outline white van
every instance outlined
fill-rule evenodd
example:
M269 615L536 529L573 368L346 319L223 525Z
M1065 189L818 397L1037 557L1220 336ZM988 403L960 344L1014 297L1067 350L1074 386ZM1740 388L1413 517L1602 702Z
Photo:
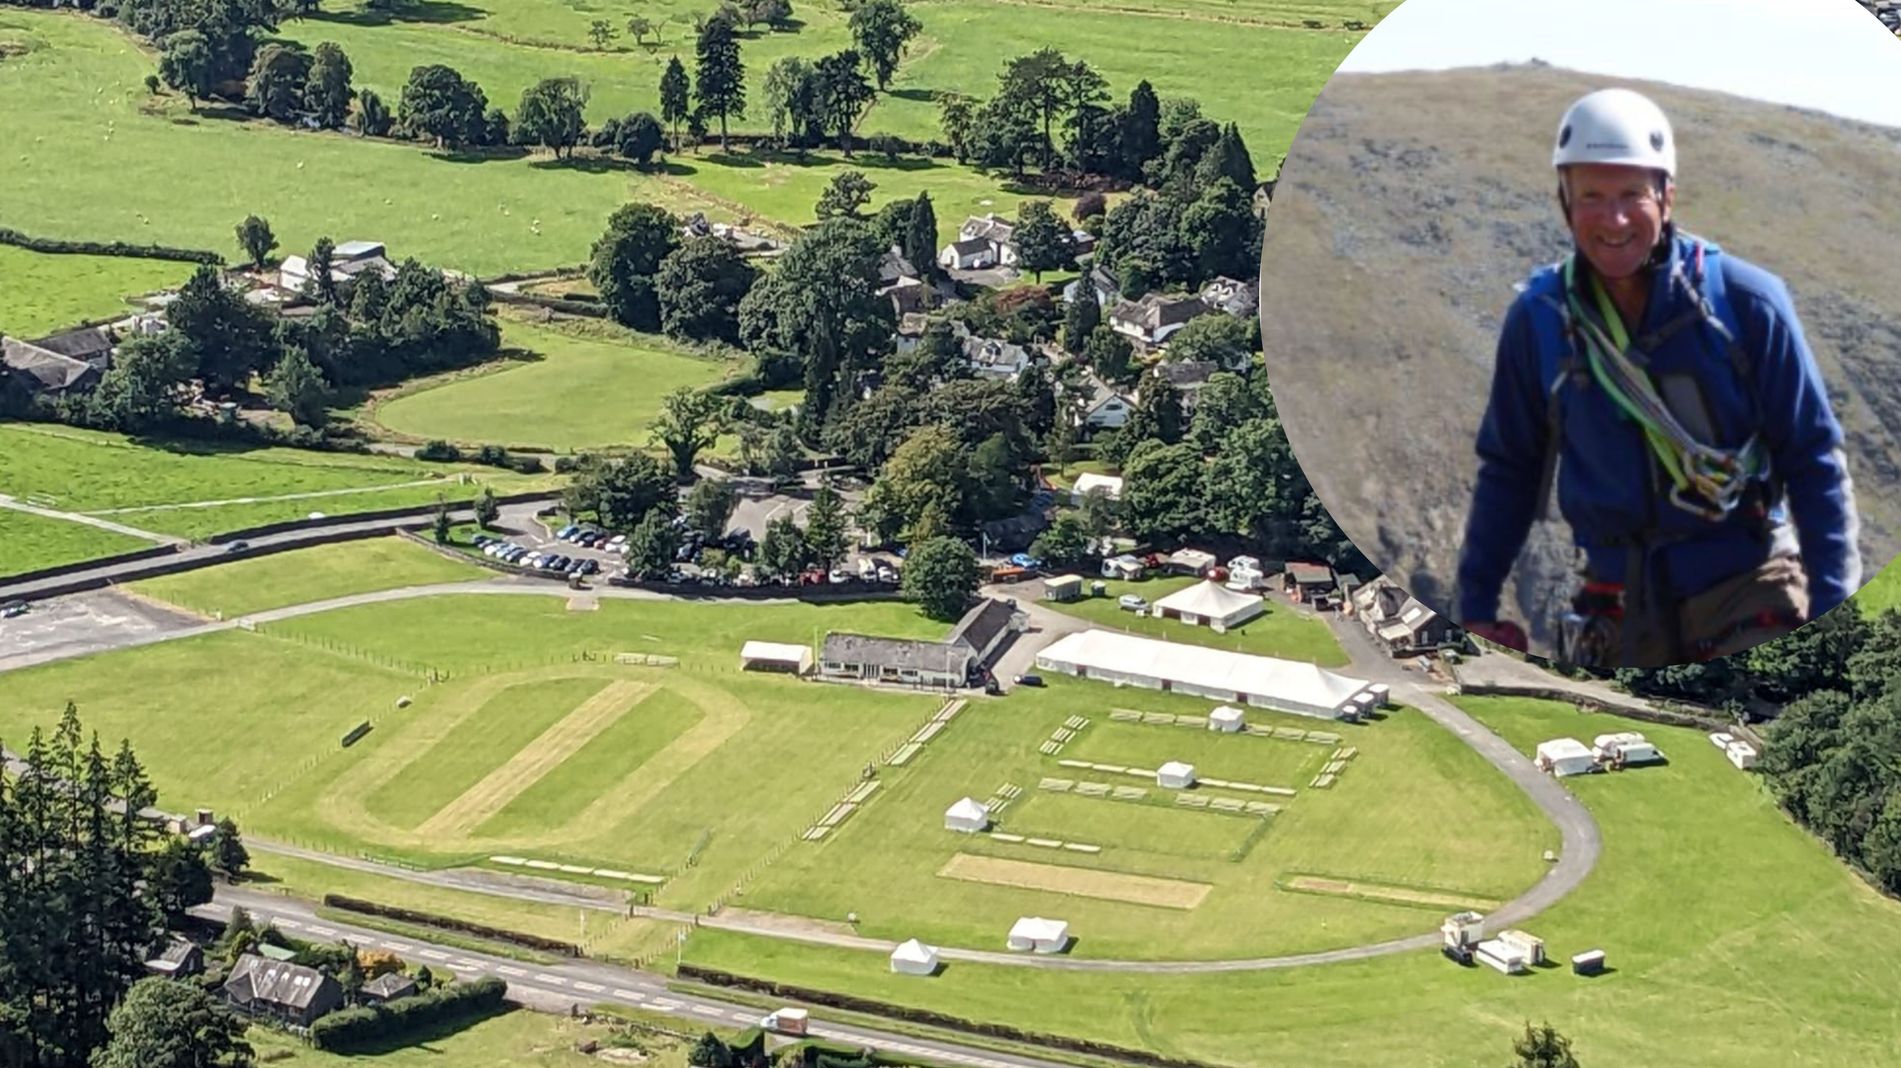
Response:
M1118 600L1118 607L1123 610L1141 612L1148 607L1148 602L1142 597L1130 594L1120 596Z

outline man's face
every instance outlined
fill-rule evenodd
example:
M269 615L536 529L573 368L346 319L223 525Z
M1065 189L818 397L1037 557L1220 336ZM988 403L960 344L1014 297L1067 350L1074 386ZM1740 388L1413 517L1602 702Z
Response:
M1567 183L1570 225L1576 243L1594 269L1606 279L1623 279L1641 271L1670 216L1675 189L1666 183L1660 192L1656 171L1632 166L1604 164L1576 164L1567 168L1562 180Z

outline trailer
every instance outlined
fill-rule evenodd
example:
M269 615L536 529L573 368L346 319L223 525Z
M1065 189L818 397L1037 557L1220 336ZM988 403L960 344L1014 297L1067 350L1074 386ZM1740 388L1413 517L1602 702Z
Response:
M783 1007L768 1014L760 1020L759 1026L765 1030L782 1034L803 1037L809 1035L809 1011L801 1008Z
M1529 965L1529 958L1521 947L1500 938L1479 943L1474 949L1474 956L1477 961L1508 975L1525 973Z
M1594 949L1572 956L1571 963L1573 973L1580 975L1600 975L1606 968L1606 953L1601 949Z

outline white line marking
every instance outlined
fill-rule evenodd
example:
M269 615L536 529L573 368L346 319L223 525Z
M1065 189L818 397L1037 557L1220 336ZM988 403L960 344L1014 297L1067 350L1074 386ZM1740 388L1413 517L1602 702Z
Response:
M272 920L279 927L294 929L301 929L304 925L300 922L292 919L284 918Z
M717 1017L721 1015L721 1010L710 1006L702 1005L694 1005L689 1008L694 1013L706 1016Z
M749 1023L756 1018L747 1013L735 1011L728 1014L729 1018L736 1021Z
M504 965L501 965L496 968L497 973L507 976L516 977L523 977L528 974L522 969Z
M308 929L314 934L322 936L333 936L337 934L336 930L328 927L316 925L311 925Z
M429 949L423 949L418 951L419 955L433 960L446 961L450 959L449 954L437 950Z
M456 958L453 963L459 967L477 968L477 969L486 967L485 964L466 958Z
M386 940L380 943L382 946L398 952L410 952L414 951L415 947L409 944L400 942Z
M635 1001L645 1001L647 996L641 993L620 988L617 988L612 991L615 996L623 999Z
M681 1004L679 1001L667 998L655 998L653 1004L657 1007L666 1011L672 1011L680 1008Z
M563 977L549 975L545 973L536 973L533 977L534 981L560 985L566 985L568 981Z
M602 985L577 981L573 984L576 989L588 992L595 993L601 992L605 989Z

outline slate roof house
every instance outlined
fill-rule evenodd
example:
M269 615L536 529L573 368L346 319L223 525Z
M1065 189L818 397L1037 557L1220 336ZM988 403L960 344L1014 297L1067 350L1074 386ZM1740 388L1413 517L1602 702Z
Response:
M199 946L187 939L175 936L170 938L164 948L155 956L143 962L148 973L173 978L184 978L204 971L203 954Z
M97 385L101 373L99 368L85 361L49 351L34 344L11 338L0 339L0 358L8 372L6 378L10 384L30 395L53 396L87 391Z
M107 326L91 326L39 339L32 342L36 348L90 364L102 372L109 368L118 340Z
M352 284L359 275L371 271L378 273L387 281L396 278L397 270L387 257L385 245L380 242L354 240L335 244L332 255L331 279L341 286ZM302 256L292 255L285 258L280 266L278 284L283 289L299 293L310 279L308 260Z
M343 999L342 989L336 980L315 969L284 961L275 961L251 954L240 955L223 986L224 995L236 1007L252 1014L269 1016L305 1028L317 1019L341 1006Z
M1138 301L1124 300L1113 307L1108 316L1108 322L1113 330L1129 338L1143 351L1158 347L1189 321L1201 315L1211 313L1212 309L1196 295L1170 296L1151 292Z
M1110 272L1101 266L1092 264L1087 273L1065 285L1062 295L1065 302L1073 303L1087 290L1100 306L1108 307L1122 300L1118 282Z
M382 1003L416 995L419 989L416 980L399 972L388 972L364 983L361 990L364 1000Z
M1030 355L1022 346L998 339L977 337L965 337L962 344L963 357L974 373L980 377L1013 379L1032 363Z
M946 640L941 642L889 638L836 632L827 635L821 647L818 675L822 678L877 682L937 689L951 689L969 685L975 673L1013 631L1021 629L1023 618L1011 603L987 597L963 616Z
M1382 576L1353 590L1349 600L1353 612L1374 639L1396 657L1419 655L1459 641L1459 630L1450 620L1427 607Z
M1207 385L1212 375L1222 369L1213 361L1188 360L1184 361L1165 361L1155 366L1150 374L1171 384L1179 394L1184 415L1191 414L1196 406L1200 393Z
M1200 300L1211 309L1241 318L1251 317L1258 309L1257 280L1239 280L1223 276L1218 276L1203 286L1199 294Z
M1018 251L1014 242L1014 224L994 214L968 217L960 230L959 239L939 252L939 263L946 267L962 269L979 269L996 266L1014 266L1019 260Z
M1077 397L1076 421L1091 430L1116 429L1126 424L1135 407L1135 401L1131 396L1109 385L1092 372L1085 375L1080 384L1080 392L1073 395Z

